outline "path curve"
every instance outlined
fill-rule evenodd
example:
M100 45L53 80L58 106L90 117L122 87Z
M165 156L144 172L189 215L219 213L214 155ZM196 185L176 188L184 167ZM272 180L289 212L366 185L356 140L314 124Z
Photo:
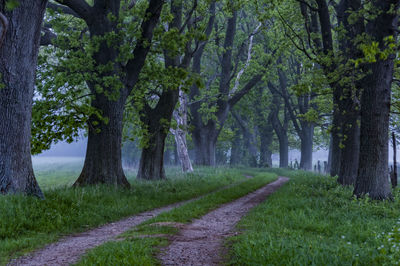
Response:
M247 179L244 179L211 192L195 198L137 214L133 216L84 232L62 238L57 242L50 244L39 250L30 254L14 259L9 262L8 266L32 266L55 265L68 265L76 263L87 251L114 239L121 234L142 223L160 214L171 210L185 204L202 198L208 195L239 184L245 181Z
M179 234L172 239L172 243L167 247L162 249L158 257L163 265L217 265L222 262L221 255L223 252L223 240L234 233L235 226L244 215L252 208L264 201L266 197L274 192L290 180L285 177L279 177L277 180L247 195L232 202L223 205L219 208L207 214L199 219L194 220L192 224L187 225Z

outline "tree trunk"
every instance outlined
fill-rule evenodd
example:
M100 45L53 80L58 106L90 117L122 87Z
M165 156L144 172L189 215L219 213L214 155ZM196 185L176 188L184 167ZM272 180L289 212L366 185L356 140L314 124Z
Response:
M312 162L313 156L312 158L313 148L313 144L314 126L310 125L306 127L306 126L303 125L302 130L303 135L301 139L301 154L300 165L300 169L308 171L312 171Z
M289 151L288 144L288 138L287 134L284 134L278 137L279 143L279 159L280 157L279 166L281 168L288 168L288 155Z
M95 107L99 106L103 111L103 117L107 118L108 123L101 121L95 116L91 116L89 123L89 131L87 148L85 161L81 174L73 186L82 186L98 184L105 184L129 187L130 185L125 176L122 166L122 135L124 104L125 100L122 96L116 101L109 100L106 95L97 95L96 99L91 103Z
M340 166L338 182L343 185L354 185L357 175L359 159L360 131L358 124L359 112L353 109L353 113L351 110L352 106L347 109L349 111L344 118L342 129L343 136L341 153L340 162ZM351 98L346 101L354 102Z
M270 135L268 131L267 134L265 134L261 133L260 136L261 140L260 147L260 161L259 165L262 167L272 167L272 152L270 147L272 143L272 131Z
M372 73L366 79L362 96L361 111L360 149L358 174L355 187L354 194L360 196L367 194L374 199L386 199L391 197L391 190L388 177L388 152L389 120L391 86L393 71L393 60L387 60L385 61L379 61L371 66Z
M330 173L331 169L332 157L332 148L333 150L332 143L332 136L331 134L329 145L328 156L328 160L326 164L325 170L325 174L326 174Z
M146 104L140 118L142 122L147 130L147 146L143 148L140 161L137 178L141 179L152 180L165 179L164 162L163 158L164 152L165 140L169 131L173 113L174 110L179 98L179 90L166 90L161 95L155 109Z
M215 139L216 129L213 128L212 125L208 125L208 127L204 127L196 130L193 134L193 140L195 148L195 164L197 165L216 166L216 141Z
M177 148L178 156L181 163L182 171L185 173L189 172L193 172L193 168L191 162L188 152L186 140L186 133L181 130L179 130L175 135L175 139Z
M166 179L163 161L165 141L166 135L163 131L157 130L149 130L150 137L148 147L143 148L140 161L139 168L137 176L138 179L151 180Z
M179 92L179 100L180 104L178 110L174 111L173 115L177 123L177 129L170 129L175 138L176 146L179 159L181 164L182 170L184 173L189 172L193 172L193 167L189 155L188 151L186 138L187 132L187 97L185 93L181 89Z
M32 102L35 80L37 61L42 23L47 1L43 0L32 1L24 0L19 0L19 6L10 11L5 12L5 18L9 21L7 29L2 28L2 32L7 30L4 41L0 49L0 194L10 194L21 193L27 195L32 195L43 198L43 195L35 178L32 166L30 145L31 131ZM4 12L5 6L5 1L0 1L0 12Z
M397 165L397 150L396 148L397 144L396 137L394 132L392 132L392 136L393 150L393 172L391 178L392 188L396 188L398 183Z
M230 161L230 165L233 166L237 165L240 163L241 153L241 136L238 129L232 128L235 133L234 137L231 144L231 150Z
M259 165L262 167L272 167L272 155L271 146L273 141L273 137L274 129L273 124L274 114L271 110L269 115L267 119L262 126L260 126L259 135L260 133L260 161Z
M340 121L339 112L338 110L334 110L333 117L333 123L332 121L333 126L331 134L331 150L330 171L330 175L333 176L339 176L341 158L341 154L340 143L341 139L340 134Z
M386 59L382 59L377 55L376 62L366 65L366 76L363 83L363 91L361 101L360 155L359 156L359 166L354 193L358 197L367 194L373 199L386 199L391 197L391 191L388 172L388 149L389 127L389 120L391 93L391 86L393 77L395 54L390 54ZM382 1L372 0L373 10L377 11L376 17L367 24L366 31L369 36L379 44L379 49L383 50L387 49L385 39L389 36L393 36L393 40L397 40L398 10L400 1L396 0L386 1Z

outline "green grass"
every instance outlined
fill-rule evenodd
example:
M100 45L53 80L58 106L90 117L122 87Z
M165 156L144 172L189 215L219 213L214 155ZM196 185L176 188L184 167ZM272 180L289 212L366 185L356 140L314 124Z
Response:
M164 222L181 223L189 223L194 219L202 216L221 205L241 197L255 190L276 179L276 175L269 173L260 173L256 170L246 170L247 174L254 175L254 178L247 180L232 187L214 193L170 211L163 213L152 219L141 224L123 235L124 240L116 242L109 242L90 251L77 265L154 265L158 263L154 256L160 246L166 245L168 242L165 237L143 238L137 238L141 235L162 234L173 234L178 232L175 228L168 226L164 226L154 225L154 223Z
M15 196L0 196L0 265L6 264L9 259L38 248L59 238L64 235L79 232L135 214L140 212L202 195L243 179L243 173L239 170L224 168L213 169L209 168L200 168L192 174L184 175L175 170L168 172L168 180L156 182L147 182L131 180L132 186L130 190L104 186L98 186L75 189L65 186L67 180L75 180L76 176L63 178L64 168L56 170L50 169L39 169L39 180L46 185L44 191L46 199L40 200L31 197ZM47 175L43 174L48 171Z
M276 171L281 175L291 176L291 181L275 193L269 197L267 201L254 209L238 225L239 230L244 232L240 235L232 238L227 242L231 248L230 259L230 265L393 265L393 258L385 254L382 237L377 237L389 232L400 216L400 203L397 191L394 202L376 202L365 199L358 200L352 197L352 188L343 188L336 183L335 179L302 172Z

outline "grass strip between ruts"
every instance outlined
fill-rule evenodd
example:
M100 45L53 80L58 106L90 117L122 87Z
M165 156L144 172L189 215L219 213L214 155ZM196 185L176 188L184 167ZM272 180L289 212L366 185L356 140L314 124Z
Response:
M156 252L160 246L165 246L168 242L167 238L159 235L169 235L179 232L176 228L169 226L165 226L153 225L161 222L180 223L187 223L206 214L221 205L232 201L246 195L251 192L277 179L277 174L265 173L254 171L255 176L235 186L211 194L162 214L145 222L126 233L121 236L124 240L106 243L88 252L77 265L157 265L159 263L155 257ZM156 237L147 237L145 236L156 235Z
M64 235L85 231L103 224L113 222L138 213L177 202L197 197L222 188L226 186L244 180L244 174L249 172L245 169L217 168L199 168L194 173L184 175L177 171L169 174L170 179L150 182L142 181L132 181L132 189L123 189L107 186L97 186L81 188L59 187L55 189L49 189L44 191L46 199L44 200L16 195L0 196L0 265L5 265L12 258L34 250L57 240ZM47 180L52 178L48 175Z

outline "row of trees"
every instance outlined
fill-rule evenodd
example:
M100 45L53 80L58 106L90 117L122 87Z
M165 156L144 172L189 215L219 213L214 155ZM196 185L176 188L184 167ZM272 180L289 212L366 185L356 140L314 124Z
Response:
M62 140L73 141L84 128L88 133L88 144L84 166L75 186L103 183L130 187L122 168L121 148L124 137L140 139L141 152L138 178L151 180L165 178L164 167L165 143L170 132L175 138L179 157L185 172L192 169L186 136L191 136L195 165L217 165L218 146L229 141L225 154L229 153L231 164L239 163L245 152L251 166L272 166L271 154L279 150L280 167L288 167L288 153L290 146L301 150L300 168L311 171L313 146L330 142L330 170L342 185L355 185L356 196L367 194L378 200L391 197L388 176L388 149L390 102L398 87L392 84L395 74L399 1L302 0L248 1L168 0L131 1L119 0L62 0L50 1L0 0L1 32L4 37L0 50L1 89L0 96L0 193L22 193L43 196L34 176L30 155L49 148L52 143Z

